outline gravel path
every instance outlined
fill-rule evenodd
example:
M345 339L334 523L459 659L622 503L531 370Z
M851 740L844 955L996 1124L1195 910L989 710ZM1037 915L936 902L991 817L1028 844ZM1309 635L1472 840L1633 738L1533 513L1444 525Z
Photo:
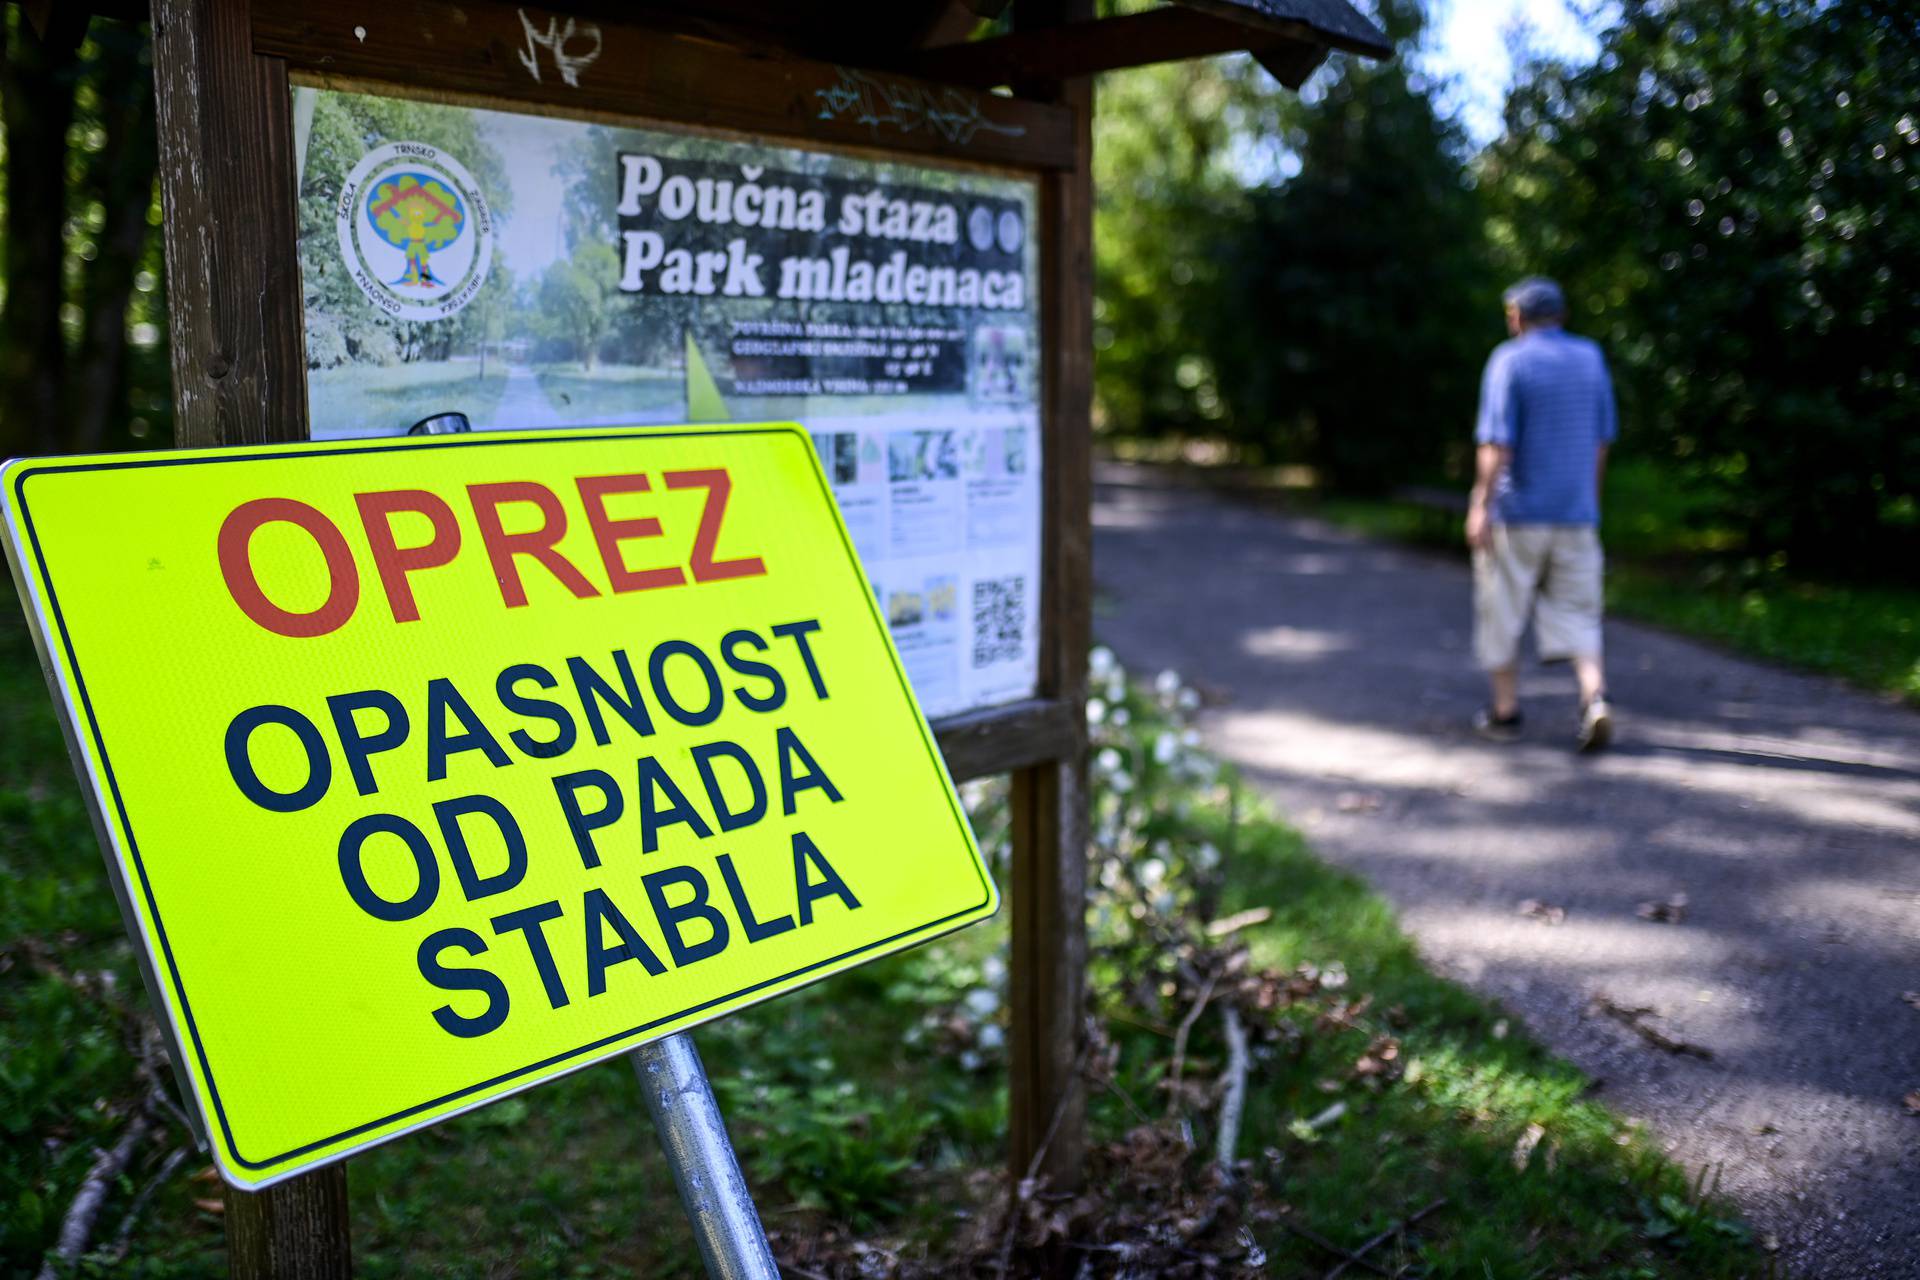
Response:
M559 426L564 420L541 387L537 375L526 365L512 364L509 369L500 404L494 411L493 420L505 427L514 429Z
M1686 1167L1719 1166L1724 1188L1805 1280L1920 1275L1920 1117L1907 1114L1901 1096L1920 1087L1920 1011L1901 996L1920 989L1920 715L1827 681L1748 662L1643 627L1609 622L1609 672L1621 740L1603 757L1572 754L1572 676L1562 668L1524 667L1525 741L1501 748L1475 739L1466 722L1484 694L1470 661L1466 567L1200 491L1145 470L1102 466L1096 495L1096 634L1138 672L1174 667L1209 695L1201 726L1209 744L1275 800L1325 857L1363 874L1395 903L1430 964L1514 1009L1541 1038L1603 1082L1600 1097L1647 1124ZM1596 996L1622 1009L1648 1008L1644 1026L1712 1054L1708 1060L1664 1051L1595 1006ZM1639 904L1686 895L1680 924L1638 919ZM1557 925L1519 914L1528 898L1566 911Z

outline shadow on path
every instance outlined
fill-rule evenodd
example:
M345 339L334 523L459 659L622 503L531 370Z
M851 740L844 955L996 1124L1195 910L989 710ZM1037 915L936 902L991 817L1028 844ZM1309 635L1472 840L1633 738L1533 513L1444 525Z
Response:
M1149 471L1102 465L1096 483L1096 633L1136 670L1176 669L1209 695L1201 726L1210 746L1274 799L1326 858L1363 873L1395 903L1432 965L1511 1005L1543 1039L1603 1082L1602 1097L1649 1124L1688 1166L1721 1165L1724 1186L1804 1277L1920 1276L1920 1119L1905 1113L1901 1096L1920 1087L1920 1012L1900 997L1920 987L1920 715L1833 682L1747 662L1647 628L1609 622L1609 681L1622 726L1617 749L1591 759L1572 753L1573 684L1564 668L1529 667L1521 680L1530 721L1523 742L1499 748L1472 737L1466 722L1485 694L1470 660L1468 577L1464 566L1169 482ZM1711 1052L1709 1061L1666 1055L1591 1006L1600 995L1622 1007L1651 1007L1662 1032ZM1679 893L1689 898L1683 922L1657 925L1636 917L1637 904ZM1524 898L1567 908L1564 923L1548 926L1517 913Z

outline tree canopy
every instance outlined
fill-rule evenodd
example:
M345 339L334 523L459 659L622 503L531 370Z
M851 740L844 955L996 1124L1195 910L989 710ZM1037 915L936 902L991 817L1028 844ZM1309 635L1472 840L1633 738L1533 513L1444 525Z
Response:
M1112 76L1102 86L1096 142L1099 282L1096 337L1102 421L1119 432L1206 434L1231 440L1258 459L1308 461L1341 486L1378 488L1433 470L1470 417L1480 358L1499 335L1498 293L1467 145L1458 128L1435 113L1428 86L1402 59L1384 65L1338 59L1296 98L1247 59L1176 65ZM1395 5L1382 16L1403 49L1416 48L1424 21L1417 5Z
M1811 0L1627 0L1591 67L1532 66L1507 106L1507 129L1482 166L1504 256L1563 276L1581 318L1609 348L1623 383L1629 443L1708 483L1756 543L1831 562L1889 564L1911 553L1920 499L1920 439L1910 425L1920 413L1920 199L1920 47L1913 18Z
M1910 560L1920 531L1920 437L1906 427L1920 408L1920 199L1920 25L1894 5L1837 6L1818 0L1625 0L1586 66L1532 60L1520 66L1500 137L1475 155L1416 71L1423 15L1414 3L1385 8L1402 57L1385 65L1337 59L1295 99L1244 64L1188 64L1111 76L1100 97L1098 365L1101 426L1117 434L1217 436L1255 460L1309 462L1335 487L1367 490L1463 470L1479 365L1499 337L1499 286L1527 273L1559 276L1574 302L1570 325L1598 339L1611 357L1626 409L1624 447L1661 462L1676 484L1707 493L1749 542L1818 565L1883 570Z
M1213 437L1255 460L1310 463L1329 484L1363 490L1462 473L1479 364L1499 336L1499 286L1524 273L1561 277L1575 305L1571 325L1603 343L1620 382L1626 448L1717 503L1715 518L1800 561L1886 571L1920 548L1920 363L1920 22L1892 0L1619 0L1590 63L1524 62L1509 98L1502 135L1476 153L1418 70L1425 23L1421 0L1385 0L1375 8L1401 54L1384 65L1338 56L1293 95L1244 56L1150 67L1103 78L1095 123L1097 427L1110 435ZM0 454L164 441L169 421L149 43L144 27L54 8L42 29L12 5L0 19L6 184L0 313ZM596 321L585 269L613 239L604 209L561 211L567 257L536 279L495 272L457 324L434 329L364 309L306 335L309 366L324 369L356 352L404 363L433 341L481 351L506 338L568 345L581 361L678 343L703 317L639 332ZM309 193L332 189L373 136L411 136L472 155L503 219L512 203L466 115L429 104L331 98L311 114L301 181ZM355 288L330 252L331 223L300 226L303 288L323 296ZM615 135L605 128L554 163L567 170L611 166ZM515 289L551 304L540 333L505 331ZM824 170L849 161L796 151L794 165Z

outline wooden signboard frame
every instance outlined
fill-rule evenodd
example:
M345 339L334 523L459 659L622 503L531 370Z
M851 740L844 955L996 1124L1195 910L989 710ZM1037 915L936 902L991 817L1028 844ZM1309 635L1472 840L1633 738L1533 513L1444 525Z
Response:
M1091 616L1092 188L1089 80L1018 85L1013 98L726 43L696 33L700 23L626 24L567 12L566 0L541 8L478 0L151 0L178 446L300 441L309 435L303 314L296 246L296 176L291 87L306 84L631 124L712 131L897 159L1016 171L1038 181L1042 448L1040 671L1035 697L935 722L937 736L955 780L1005 772L1012 776L1010 1166L1016 1179L1038 1173L1060 1187L1077 1181L1083 1153L1083 1102L1078 1085L1085 958L1086 733L1083 713ZM227 1191L230 1262L235 1276L339 1276L351 1273L345 1166L337 1164L257 1193ZM1015 29L1033 31L1092 18L1092 0L1014 0ZM565 71L526 32L564 33L573 18L573 38L600 50L590 67Z

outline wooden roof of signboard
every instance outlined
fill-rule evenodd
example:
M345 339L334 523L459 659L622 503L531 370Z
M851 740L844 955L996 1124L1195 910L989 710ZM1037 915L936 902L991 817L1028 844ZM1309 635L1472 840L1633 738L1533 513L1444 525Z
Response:
M1038 79L1058 79L1130 67L1246 50L1287 87L1297 89L1334 49L1378 58L1392 54L1385 36L1343 0L1177 0L1159 7L1079 24L937 45L922 49L899 64L899 68L931 79L986 86Z
M1391 45L1379 29L1344 0L1174 0L1142 11L1047 29L968 39L977 27L1006 10L1009 0L715 0L699 5L653 0L637 4L608 0L565 0L558 7L599 17L658 22L729 43L749 42L763 49L910 73L929 79L987 87L1075 76L1246 49L1293 89L1334 49L1380 59L1391 55Z
M1295 89L1334 50L1383 59L1392 49L1382 31L1344 0L1171 0L1154 8L1066 26L969 39L979 26L1004 12L1007 0L640 0L550 0L542 8L608 20L650 24L765 53L786 53L979 87L1061 79L1128 67L1247 50L1285 85ZM102 15L135 20L147 17L148 0L73 0ZM19 0L30 20L43 24L55 0Z

